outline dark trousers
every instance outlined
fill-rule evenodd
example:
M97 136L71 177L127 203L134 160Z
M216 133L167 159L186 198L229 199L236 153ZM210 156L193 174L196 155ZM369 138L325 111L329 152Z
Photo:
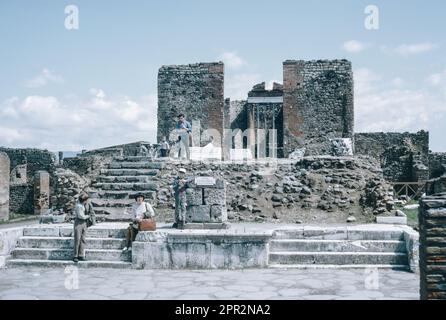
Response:
M138 233L138 229L135 228L131 226L130 225L127 229L126 236L126 243L127 247L131 247L132 246L132 242L135 241L136 237L136 236Z
M166 149L162 149L160 150L161 152L161 157L167 157L168 150Z
M74 223L74 257L85 257L86 237L87 228L87 224L85 220L76 219Z

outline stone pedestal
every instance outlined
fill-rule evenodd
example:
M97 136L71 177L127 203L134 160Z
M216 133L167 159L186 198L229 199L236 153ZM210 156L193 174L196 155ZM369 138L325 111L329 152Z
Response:
M186 192L186 201L187 205L186 210L186 224L181 228L186 229L225 229L229 227L227 220L226 197L226 192L225 181L221 179L216 179L212 177L194 177L196 178L189 183L189 187Z
M420 296L422 300L427 300L446 299L446 204L446 193L425 197L420 200L419 215L420 237Z
M10 176L10 162L9 158L6 153L0 152L0 221L9 220L9 206Z
M50 185L50 180L49 173L45 171L39 171L35 173L34 182L34 215L42 215L46 213L49 209Z

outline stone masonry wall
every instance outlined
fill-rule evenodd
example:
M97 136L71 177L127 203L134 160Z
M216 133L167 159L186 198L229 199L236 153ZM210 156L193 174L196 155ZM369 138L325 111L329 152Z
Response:
M201 124L201 131L212 128L218 130L221 137L223 137L224 115L224 66L222 62L216 63L201 63L197 64L164 66L159 69L158 78L158 131L157 135L158 143L165 136L169 137L170 133L175 127L177 120L177 115L183 112L186 116L186 120L192 124L193 121L200 120ZM202 138L202 145L209 141L208 136ZM174 141L177 137L171 137Z
M23 170L20 170L22 174L19 181L10 186L10 212L20 214L33 214L33 206L34 190L33 192L34 178L35 174L41 169L50 173L54 172L56 163L56 158L54 154L47 150L33 149L17 149L0 147L0 152L4 152L9 156L11 163L10 171L14 174L18 171L16 167L23 168L26 164L26 176L23 176Z
M420 200L419 214L420 240L420 296L422 300L446 299L446 193L425 197Z
M25 214L34 214L34 203L33 205L34 197L34 189L32 184L27 184L20 185L12 185L10 189L10 210L12 213Z
M446 152L430 152L428 157L429 157L429 175L430 179L439 177L442 175L446 173Z
M416 181L420 171L419 167L428 164L429 144L429 133L425 131L420 131L416 133L399 133L395 132L385 133L381 132L375 133L356 133L354 137L355 154L369 155L380 161L384 176L387 180L396 182L411 181Z
M297 148L305 147L307 155L331 154L331 144L329 138L353 138L353 121L354 117L353 98L353 76L351 62L344 60L328 60L306 61L287 60L283 64L283 85L284 95L283 118L284 142L284 155L287 156Z

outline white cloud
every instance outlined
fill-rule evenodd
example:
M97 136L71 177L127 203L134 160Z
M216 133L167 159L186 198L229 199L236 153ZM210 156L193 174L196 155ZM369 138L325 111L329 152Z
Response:
M231 100L242 100L247 99L247 95L254 85L264 81L261 74L251 73L240 73L242 74L229 75L225 80L225 97L231 98Z
M345 51L352 53L358 53L362 51L363 51L369 47L370 47L370 44L362 42L355 40L345 41L342 47Z
M0 141L12 147L28 147L47 148L51 150L76 151L108 146L141 140L155 142L157 121L156 122L157 102L156 95L149 95L136 100L125 96L107 97L103 90L93 89L89 92L93 95L82 98L72 96L60 98L52 96L29 96L22 99L15 97L7 99L0 104Z
M436 87L441 86L445 86L446 88L446 70L443 71L443 72L430 75L427 80L430 85Z
M406 83L407 82L403 79L399 77L395 77L395 78L391 80L391 85L395 87L403 87Z
M412 90L404 88L405 80L398 78L396 83L400 85L394 88L386 86L381 77L369 69L360 69L355 71L355 132L362 132L387 131L415 131L423 129L429 129L438 119L437 115L446 111L445 99L434 91L421 87L415 90Z
M25 87L32 88L36 88L43 87L49 84L50 83L62 83L64 80L62 76L55 74L45 67L41 72L40 74L29 80L24 83Z
M399 46L395 49L396 53L400 54L401 55L411 55L423 53L428 52L434 49L435 45L431 43L427 42L423 43L411 44L404 44Z
M433 50L437 47L437 45L429 42L423 42L425 43L403 44L398 46L394 48L391 48L387 46L381 46L381 50L383 53L396 54L402 56L406 56L415 55L432 51Z
M239 55L235 52L224 52L217 58L222 61L223 61L226 67L233 69L238 69L247 64L245 60L238 56Z

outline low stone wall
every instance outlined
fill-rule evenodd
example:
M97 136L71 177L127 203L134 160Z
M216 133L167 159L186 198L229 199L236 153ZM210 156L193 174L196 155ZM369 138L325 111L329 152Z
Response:
M446 193L425 197L420 200L419 215L420 237L420 295L422 300L446 299Z
M0 230L0 268L4 268L6 260L9 256L11 252L15 249L18 240L22 235L23 237L23 227L15 227L17 228L4 229Z
M136 240L133 244L132 256L133 266L140 269L231 269L254 268L263 268L268 266L268 244L271 234L237 234L229 232L222 232L202 231L207 233L199 234L196 230L193 234L188 232L183 234L181 231L170 233L159 231L155 232L140 232L137 236Z

